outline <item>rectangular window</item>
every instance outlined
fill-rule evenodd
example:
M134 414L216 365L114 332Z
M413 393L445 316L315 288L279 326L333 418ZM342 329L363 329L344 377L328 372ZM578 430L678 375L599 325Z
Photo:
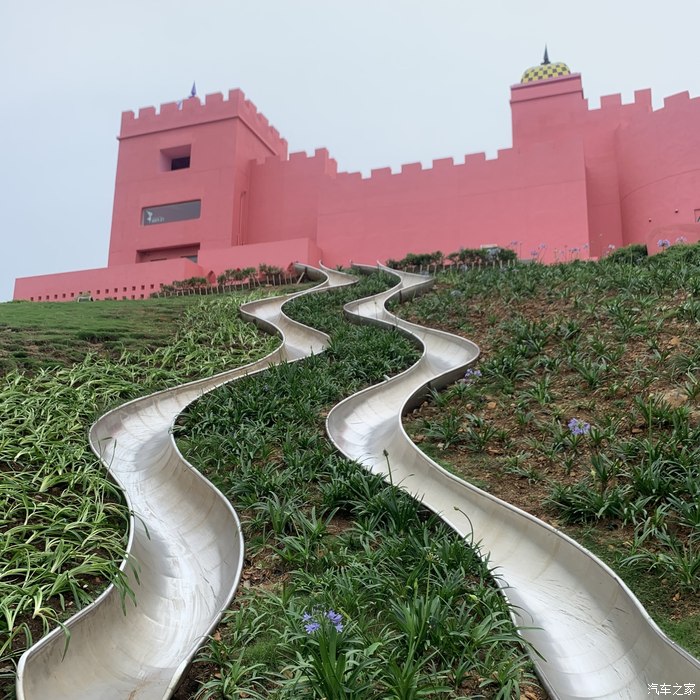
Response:
M171 170L177 170L186 169L190 167L190 156L183 156L185 157L173 158L171 161Z
M160 150L160 167L161 171L172 171L186 169L190 168L191 150L191 144L179 146Z
M141 222L143 226L147 226L200 218L201 210L201 200L192 200L189 201L150 207L146 207L142 209L142 218Z

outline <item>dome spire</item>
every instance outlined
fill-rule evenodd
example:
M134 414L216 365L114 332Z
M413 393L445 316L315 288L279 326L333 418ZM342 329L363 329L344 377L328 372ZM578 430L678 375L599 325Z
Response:
M569 67L565 63L559 62L551 62L549 58L547 45L545 44L543 60L541 64L528 69L524 72L521 79L520 83L529 83L534 82L567 76L571 74Z

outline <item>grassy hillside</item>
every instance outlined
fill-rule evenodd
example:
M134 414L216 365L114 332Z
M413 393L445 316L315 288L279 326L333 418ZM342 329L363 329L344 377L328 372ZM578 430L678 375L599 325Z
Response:
M412 363L416 352L397 334L343 323L340 306L352 296L376 291L378 283L366 279L360 288L295 302L290 313L333 334L329 353L242 381L203 398L181 419L177 434L184 453L225 491L242 515L247 541L246 571L234 607L198 658L177 697L331 697L329 679L338 672L355 690L346 697L464 697L543 698L544 693L528 680L529 667L487 571L461 541L403 495L336 456L324 436L323 416L340 397ZM462 382L433 397L405 421L420 446L462 477L532 512L583 542L618 570L667 632L697 655L700 648L700 246L676 246L651 259L452 272L440 275L435 291L397 309L402 316L472 338L483 354ZM0 558L0 695L12 696L13 665L29 639L88 601L115 573L123 546L124 514L120 499L85 446L85 427L102 409L141 393L253 359L275 344L236 319L236 300L215 297L84 304L0 304L3 422L0 432L0 530L7 544ZM89 525L66 536L64 524L71 514ZM57 568L50 542L61 541L65 565Z
M96 352L117 358L123 349L138 350L154 349L169 343L177 330L183 313L201 298L194 295L161 299L152 299L135 302L123 301L106 301L91 303L12 302L0 304L0 375L14 369L33 372L41 368L67 366L81 361L87 353Z
M487 567L459 536L402 492L338 456L325 434L324 415L342 398L414 363L419 355L402 335L373 327L348 324L341 313L344 302L387 288L387 277L373 276L354 287L297 300L286 309L296 319L330 333L333 342L326 352L300 363L280 366L213 392L192 406L180 420L180 449L232 500L242 518L246 543L246 566L234 606L192 668L176 698L253 698L352 700L425 697L440 699L466 697L538 699L547 697L531 678L530 665Z
M537 265L442 274L434 292L400 308L399 313L413 320L469 337L481 346L482 356L461 382L435 396L405 421L409 431L422 448L463 478L561 528L597 553L623 577L664 629L696 655L700 654L700 246L676 246L659 255L629 263L612 260L554 266Z
M180 300L82 304L10 304L0 307L0 316L13 321L8 327L28 336L51 335L59 347L71 347L82 359L72 364L68 353L34 352L34 344L27 342L21 369L9 369L0 380L0 542L0 697L14 697L14 663L30 643L88 602L111 581L125 590L118 569L124 551L127 513L120 495L87 445L87 427L105 410L142 394L248 362L267 353L279 342L238 319L238 304L247 297L234 295L184 303ZM98 329L111 328L111 341L126 346L122 351L95 340L77 349L77 333L96 333ZM166 319L155 332L144 329L157 318ZM108 320L117 311L120 320Z

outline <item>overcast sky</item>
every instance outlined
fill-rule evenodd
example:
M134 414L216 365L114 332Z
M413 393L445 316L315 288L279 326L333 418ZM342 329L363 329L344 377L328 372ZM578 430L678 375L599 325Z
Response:
M195 79L199 96L240 87L289 142L289 152L327 147L341 170L360 171L418 161L428 166L433 159L451 156L460 162L466 153L486 151L488 158L511 145L509 90L527 67L540 63L547 42L551 61L563 61L583 77L584 92L591 106L598 106L601 95L619 92L630 102L635 89L651 87L657 107L667 95L687 90L694 96L700 95L700 3L695 0L531 0L0 0L0 62L3 72L0 102L2 235L3 253L0 257L0 300L11 299L15 277L106 266L121 112L186 97Z

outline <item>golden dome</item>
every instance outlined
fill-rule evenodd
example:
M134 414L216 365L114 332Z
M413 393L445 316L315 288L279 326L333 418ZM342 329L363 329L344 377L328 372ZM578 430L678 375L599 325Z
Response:
M550 63L548 56L547 49L545 48L544 60L540 65L529 68L524 72L521 79L520 83L527 83L561 77L567 75L571 74L569 67L563 62Z

